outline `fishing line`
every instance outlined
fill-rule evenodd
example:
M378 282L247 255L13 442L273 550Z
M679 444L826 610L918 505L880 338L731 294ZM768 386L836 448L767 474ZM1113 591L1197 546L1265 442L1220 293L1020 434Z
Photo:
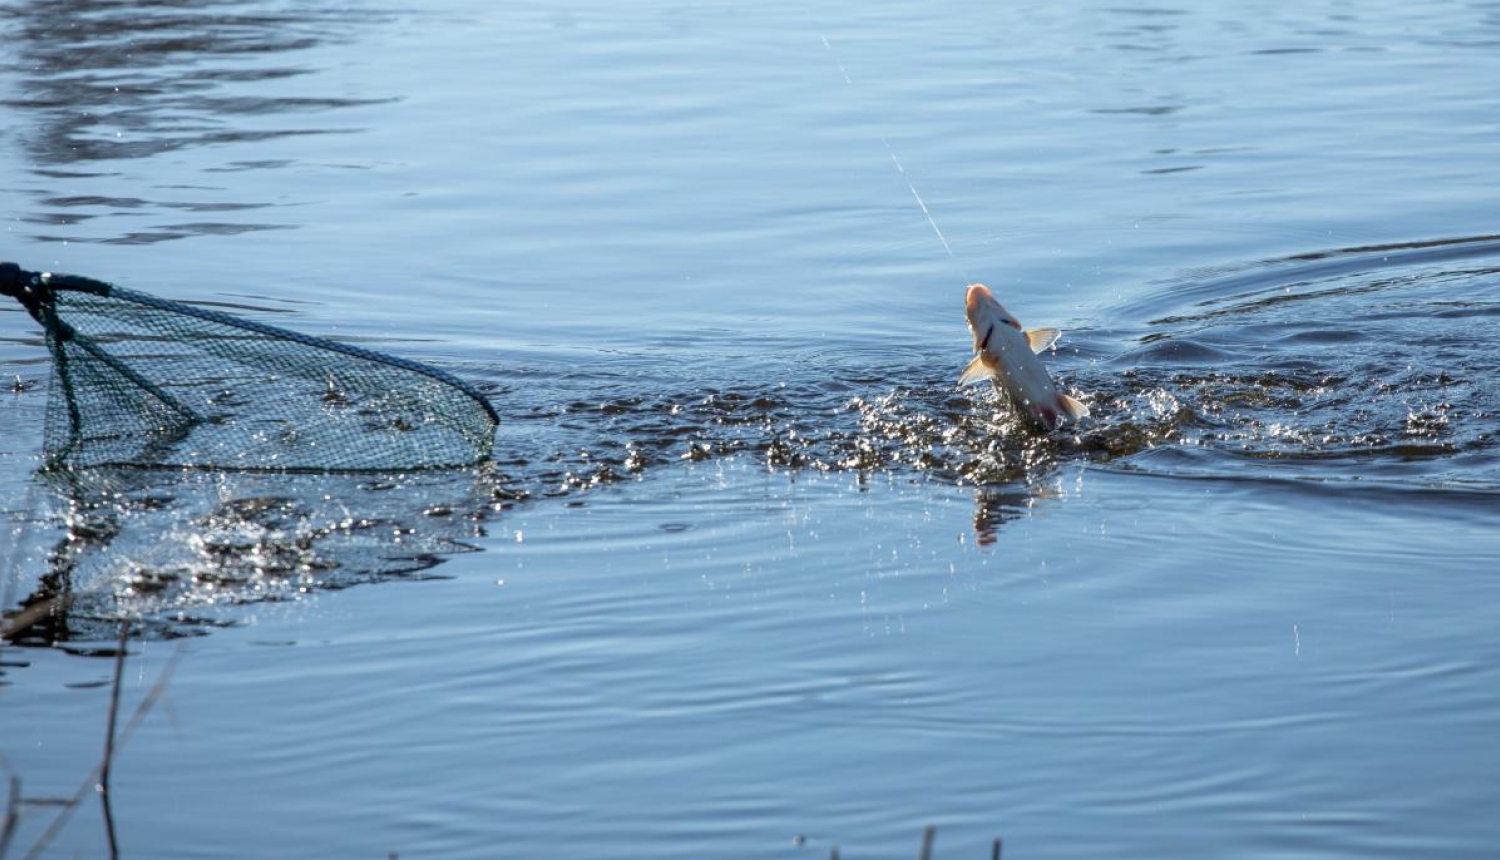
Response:
M913 197L950 259L958 268L966 285L972 282L964 266L957 258L952 248L925 202L916 188L914 182L907 176L903 165L887 138L883 135L878 136L898 173L906 182ZM838 57L827 36L820 33L821 41L838 68L847 86L853 88L853 82L846 68Z

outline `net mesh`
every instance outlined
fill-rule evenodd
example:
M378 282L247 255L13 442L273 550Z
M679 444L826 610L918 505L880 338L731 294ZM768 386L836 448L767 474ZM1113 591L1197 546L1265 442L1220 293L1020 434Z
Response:
M81 468L100 466L188 467L305 471L381 471L467 466L489 458L498 417L486 399L467 384L439 369L342 343L317 338L74 276L28 273L6 263L0 273L0 290L19 299L42 325L53 360L44 444L49 466Z

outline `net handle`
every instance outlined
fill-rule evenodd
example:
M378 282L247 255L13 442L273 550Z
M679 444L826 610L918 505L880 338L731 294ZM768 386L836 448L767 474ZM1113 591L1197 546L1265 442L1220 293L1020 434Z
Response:
M26 271L14 262L0 262L0 294L16 298L39 323L48 324L43 317L44 309L57 289L87 292L107 297L113 289L110 284L85 277Z
M41 274L22 269L17 263L0 261L0 294L17 299L30 314L40 322L40 310L42 302Z

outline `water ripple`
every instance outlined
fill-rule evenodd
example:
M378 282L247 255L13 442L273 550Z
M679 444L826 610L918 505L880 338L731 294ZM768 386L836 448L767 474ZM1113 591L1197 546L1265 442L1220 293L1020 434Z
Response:
M391 100L317 95L287 83L311 74L304 54L327 42L347 39L352 30L383 18L379 13L344 10L267 13L251 2L219 2L200 8L173 2L49 2L25 3L0 12L0 19L8 22L6 68L16 76L15 94L0 103L14 110L21 121L12 129L32 161L32 173L41 179L79 181L89 187L86 193L58 194L55 181L35 189L37 210L23 216L29 222L70 229L31 236L34 241L148 244L197 236L292 228L292 224L212 221L153 224L150 228L117 230L99 223L80 229L86 221L129 213L141 217L172 210L225 212L269 206L268 202L222 200L223 189L202 189L204 200L150 200L98 192L119 182L135 191L140 186L123 181L121 162L208 149L300 136L349 133L352 129L311 118ZM252 161L228 161L228 169L247 169Z

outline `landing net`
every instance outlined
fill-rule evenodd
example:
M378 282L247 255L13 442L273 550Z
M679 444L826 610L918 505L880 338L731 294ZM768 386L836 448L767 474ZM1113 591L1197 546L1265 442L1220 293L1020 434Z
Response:
M41 325L52 357L51 384L45 419L44 450L49 468L133 466L305 471L384 471L468 466L489 458L498 418L490 403L468 384L439 369L354 346L294 332L76 276L28 272L11 263L0 263L0 293L17 299Z

